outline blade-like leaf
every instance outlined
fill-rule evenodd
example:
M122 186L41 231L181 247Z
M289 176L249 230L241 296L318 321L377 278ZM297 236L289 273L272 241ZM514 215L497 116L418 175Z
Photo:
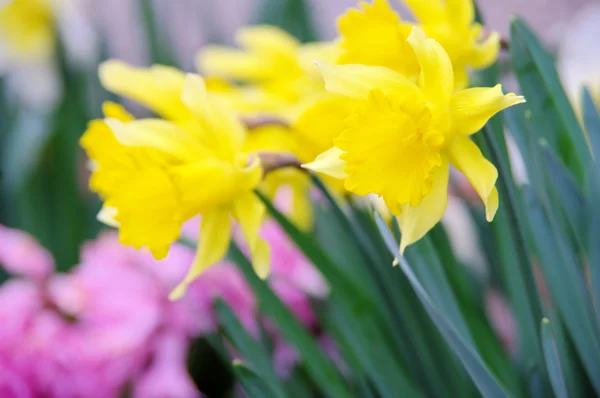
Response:
M588 89L584 87L582 91L582 106L583 120L588 139L590 143L595 160L600 162L600 115L593 99Z
M267 382L259 376L253 368L251 368L246 364L238 360L233 360L233 369L237 378L241 383L245 391L250 398L267 398L276 397L268 386Z
M329 397L347 397L351 396L339 373L326 357L310 335L302 326L290 311L264 281L257 276L250 262L234 243L230 249L231 258L236 263L256 295L260 307L263 313L275 321L280 331L287 341L297 349L311 377Z
M356 349L366 350L365 344L370 344L373 355L363 355L365 370L377 385L381 394L385 396L394 396L398 394L416 394L415 389L405 373L393 351L386 334L386 330L380 308L375 303L375 298L369 294L369 290L362 288L359 278L344 271L342 267L333 261L321 247L314 237L300 230L273 206L271 202L261 194L256 193L266 206L268 211L298 247L326 278L332 288L332 293L341 299L342 306L344 311L354 324L357 344Z
M286 397L283 386L273 368L271 358L259 342L249 335L227 304L223 300L218 300L215 304L215 310L219 318L220 324L223 328L228 338L237 350L248 363L255 369L257 373L265 382L269 390L271 390L271 396L282 398Z
M550 323L548 319L544 318L541 323L541 336L545 360L546 358L546 365L554 392L557 398L567 398L568 396L566 384L563 375L561 367L559 355L556 343Z
M595 319L593 310L580 267L564 233L559 231L551 209L545 210L533 192L530 187L524 187L530 229L540 262L540 266L552 296L571 336L580 357L597 392L600 393L600 380L596 377L600 372L600 343L598 339Z
M427 310L433 321L450 347L460 360L476 385L484 397L509 397L508 393L504 390L503 386L499 383L476 352L467 344L457 331L455 327L447 320L434 303L427 292L423 287L407 262L400 253L397 243L380 215L376 213L376 222L389 250L398 260L400 268L410 282L412 287Z
M551 55L544 49L529 27L522 21L514 18L511 23L511 55L513 66L523 94L527 99L527 105L531 110L538 129L543 130L551 148L577 176L578 182L582 182L584 168L591 162L591 154L583 132L562 86Z

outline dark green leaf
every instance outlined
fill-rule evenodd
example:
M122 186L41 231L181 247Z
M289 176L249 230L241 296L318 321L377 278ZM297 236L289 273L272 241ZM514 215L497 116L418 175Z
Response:
M585 129L596 161L600 160L600 115L593 99L588 89L584 87L582 91L582 110Z
M234 243L230 249L231 257L238 265L245 278L253 290L263 313L275 321L280 331L287 341L297 349L310 376L321 389L325 392L328 397L347 397L351 396L339 373L326 357L310 335L302 326L290 311L264 281L255 274L252 265Z
M559 355L556 342L551 328L550 321L546 318L544 318L541 323L541 336L545 360L546 358L546 365L554 392L557 398L567 398L568 396L566 384L563 375L561 367Z
M220 324L223 328L226 335L233 345L245 360L255 369L258 374L264 381L270 391L270 396L282 398L286 397L283 386L281 385L280 380L273 368L271 358L259 342L249 335L227 304L219 299L215 304L215 310L219 318Z
M528 101L527 105L531 110L537 128L544 133L552 151L558 155L577 177L579 182L582 182L583 172L591 160L591 155L584 134L561 84L554 64L554 60L542 46L529 27L522 21L514 18L511 23L511 56L515 72L522 91Z
M263 0L262 5L257 20L258 23L275 25L285 30L303 42L315 41L317 36L311 18L311 10L308 2L304 0Z
M508 397L508 394L487 367L476 351L471 348L464 340L454 326L447 320L434 303L429 295L420 282L410 266L399 251L397 243L380 215L376 213L376 222L389 250L398 260L400 268L410 281L412 287L427 310L433 321L450 347L460 360L476 385L484 397Z
M552 296L565 323L573 339L575 346L598 393L600 393L600 380L595 375L600 374L600 343L598 339L595 318L580 266L577 261L565 235L557 229L557 225L551 210L545 211L530 187L525 187L524 192L527 203L527 212L531 232L542 271Z
M268 386L267 382L258 375L255 371L246 364L238 360L233 360L233 369L237 378L241 383L245 391L250 398L267 398L276 397Z

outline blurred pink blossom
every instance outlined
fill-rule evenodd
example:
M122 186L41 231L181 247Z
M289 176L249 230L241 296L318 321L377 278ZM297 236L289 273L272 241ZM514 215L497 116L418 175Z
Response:
M54 270L54 262L52 257L48 251L43 248L29 235L21 231L4 227L0 224L0 264L9 272L13 274L25 276L34 279L42 279L51 274Z
M183 398L200 396L186 369L186 352L192 338L218 331L218 321L213 310L214 299L221 298L229 305L250 334L258 338L262 330L266 330L277 346L274 363L282 374L288 373L297 361L297 353L284 342L273 325L260 315L254 295L236 266L225 261L209 269L191 285L183 298L174 302L168 300L168 293L184 276L193 259L194 250L179 244L174 245L166 259L157 261L148 253L119 245L117 233L106 232L82 247L80 263L68 273L54 274L53 258L34 239L25 233L0 226L0 263L9 273L21 277L11 279L0 286L0 397L118 397L128 385L135 397ZM318 323L308 296L324 297L329 290L323 278L289 241L274 223L268 221L262 232L272 249L272 274L269 280L271 287L308 330L316 330Z

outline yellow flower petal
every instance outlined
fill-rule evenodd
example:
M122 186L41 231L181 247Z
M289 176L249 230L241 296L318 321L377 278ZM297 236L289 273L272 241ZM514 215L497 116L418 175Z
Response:
M209 46L200 52L197 58L197 66L199 70L212 75L222 76L244 82L260 82L276 78L280 76L299 75L301 71L298 64L297 53L299 43L290 35L281 29L271 26L260 25L252 27L246 27L239 30L236 36L236 40L244 49L238 50L222 46Z
M236 35L236 41L243 47L251 51L261 55L275 57L286 57L289 59L296 57L296 52L300 44L294 37L285 31L275 26L265 25L256 25L239 29Z
M483 88L479 87L462 90L453 95L450 106L452 117L454 127L458 133L467 135L475 133L481 129L494 114L508 107L525 102L525 98L511 93L504 95L500 83L492 88Z
M379 195L385 199L415 205L428 193L431 187L431 170L441 164L440 150L445 136L431 127L431 113L422 103L419 111L412 114L404 111L404 104L397 104L394 98L390 99L377 90L373 90L367 103L357 113L346 119L348 127L334 140L334 144L344 153L339 157L347 163L344 169L348 176L345 181L345 188L350 191L359 195L365 195L371 193Z
M420 28L415 26L407 40L412 46L421 67L420 85L427 99L433 103L444 106L449 102L454 90L454 74L451 61L447 53L441 45L433 39L427 37L424 31Z
M318 62L318 66L322 74L326 84L326 90L332 93L338 94L352 98L362 100L366 100L373 89L380 89L383 93L401 95L405 97L409 97L416 101L422 98L422 94L416 85L399 73L385 67L376 66L354 65L332 65L325 62Z
M475 16L475 12L473 0L445 0L445 5L446 17L449 22L458 28L462 28L470 26L473 22Z
M492 163L485 159L477 145L465 136L459 136L447 147L447 152L451 164L465 175L475 190L481 198L486 208L486 218L489 222L492 220L498 207L498 194L495 188L495 184L498 176L497 170Z
M333 147L328 150L317 156L317 157L313 162L307 163L302 165L302 168L327 175L335 178L342 179L348 177L344 169L346 162L339 157L345 152L336 147Z
M184 74L177 69L164 66L154 66L150 68L136 68L116 60L109 60L100 65L99 70L100 81L107 90L126 97L138 102L166 118L175 120L189 118L189 112L182 104L179 97L184 83Z
M203 128L192 128L191 131L206 147L210 148L215 155L223 159L233 159L234 154L240 150L245 137L245 130L241 123L234 115L234 114L223 107L213 105L214 99L209 98L204 81L200 76L193 74L187 74L182 94L181 95L181 100L189 110L197 119L201 123Z
M447 193L449 173L448 162L443 162L441 166L437 168L433 174L433 182L431 192L424 197L420 204L416 206L402 205L401 213L397 217L399 226L402 236L400 246L400 252L403 253L406 247L420 239L440 221L445 212L448 201L448 193Z
M343 96L335 95L329 93L325 93L313 99L312 103L307 106L293 124L293 130L297 133L300 148L297 153L299 157L302 161L308 161L312 160L319 154L325 151L333 146L333 139L339 135L345 128L345 120L357 107L356 101Z
M411 30L402 24L399 17L390 6L386 0L374 0L372 4L364 2L360 4L361 10L350 9L337 20L341 39L340 45L343 51L337 61L338 64L358 64L380 66L385 66L409 76L415 75L419 70L419 66L412 49L406 39Z
M444 12L444 6L441 0L402 0L412 12L416 19L417 19L424 24L431 24L438 23L444 20L445 17Z
M204 147L184 130L174 123L160 119L140 119L128 123L124 123L116 119L106 119L105 122L119 142L124 145L134 147L142 147L151 148L170 156L181 161L190 161L199 160L209 155L208 150Z
M492 32L482 41L476 43L471 54L468 56L468 62L471 67L479 69L488 67L496 61L500 48L500 35L496 32Z
M180 199L182 206L185 210L185 216L190 217L196 214L210 212L224 204L233 202L236 196L257 186L262 176L262 170L259 163L255 162L246 168L238 168L230 163L213 158L208 158L204 160L174 167L170 173L173 182L180 194Z
M177 192L160 159L155 158L151 153L140 152L132 155L132 169L119 170L120 177L115 181L119 184L113 188L105 203L107 206L117 208L117 213L114 218L120 225L119 234L121 243L140 249L145 246L150 250L155 258L160 259L166 256L170 246L178 237L183 221L180 204L177 197ZM101 169L97 172L115 173L118 171Z
M103 113L106 118L116 119L123 122L129 122L134 120L134 118L122 105L109 101L105 101L102 105Z
M220 261L225 255L229 247L231 235L231 227L230 212L228 208L224 207L204 215L201 222L200 231L200 242L193 262L185 278L174 289L168 297L172 300L177 300L183 296L189 284L201 274L206 269Z
M97 215L97 220L108 226L115 228L119 228L120 224L115 218L117 214L117 209L115 208L104 205L101 209Z
M265 213L265 206L253 192L247 192L238 198L233 204L233 215L240 225L245 239L250 251L254 268L258 276L264 279L268 276L270 267L269 251L268 246L258 235Z
M244 82L254 82L268 79L272 74L265 62L260 56L242 51L222 46L214 46L206 46L198 55L196 59L196 66L199 71L206 74L225 77Z
M295 184L291 186L292 192L292 209L290 215L291 220L302 230L309 231L313 224L313 210L312 203L310 199L310 184L301 185Z

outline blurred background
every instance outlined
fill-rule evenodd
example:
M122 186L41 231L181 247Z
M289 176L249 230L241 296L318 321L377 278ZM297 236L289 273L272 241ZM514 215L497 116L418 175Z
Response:
M113 233L103 231L95 216L101 204L87 189L87 162L78 142L89 120L101 117L101 102L113 98L100 87L96 68L104 59L119 58L135 65L166 64L193 72L196 52L207 43L231 44L237 28L250 23L271 23L283 27L303 41L328 40L336 37L336 17L357 3L353 0L4 0L0 2L0 34L21 29L45 29L39 21L50 20L50 50L18 57L0 40L0 238L0 281L11 279L0 287L0 397L51 396L117 396L123 392L140 397L199 397L199 388L210 397L233 393L230 373L219 361L219 346L210 336L218 329L211 306L216 297L224 298L251 332L267 329L278 346L275 350L278 371L288 374L297 356L280 340L271 326L259 319L252 295L232 265L226 263L198 281L186 301L168 304L165 295L185 270L194 251L178 246L163 264L119 245ZM557 57L566 89L575 102L581 84L587 84L597 96L600 91L600 53L596 42L600 36L600 3L596 0L479 0L479 5L488 27L507 37L510 17L516 13L529 22ZM334 358L335 350L319 330L310 304L327 296L327 286L308 262L287 243L275 226L269 233L277 249L273 260L281 270L270 284ZM514 329L503 298L490 291L488 304L506 350L514 349ZM452 201L445 222L448 232L465 234L464 207ZM457 250L475 269L485 262L477 248L465 239ZM20 2L34 8L43 3L44 11L30 19L29 11L2 17L3 8ZM144 111L132 103L125 103L137 116ZM397 9L405 17L410 17L399 3Z

